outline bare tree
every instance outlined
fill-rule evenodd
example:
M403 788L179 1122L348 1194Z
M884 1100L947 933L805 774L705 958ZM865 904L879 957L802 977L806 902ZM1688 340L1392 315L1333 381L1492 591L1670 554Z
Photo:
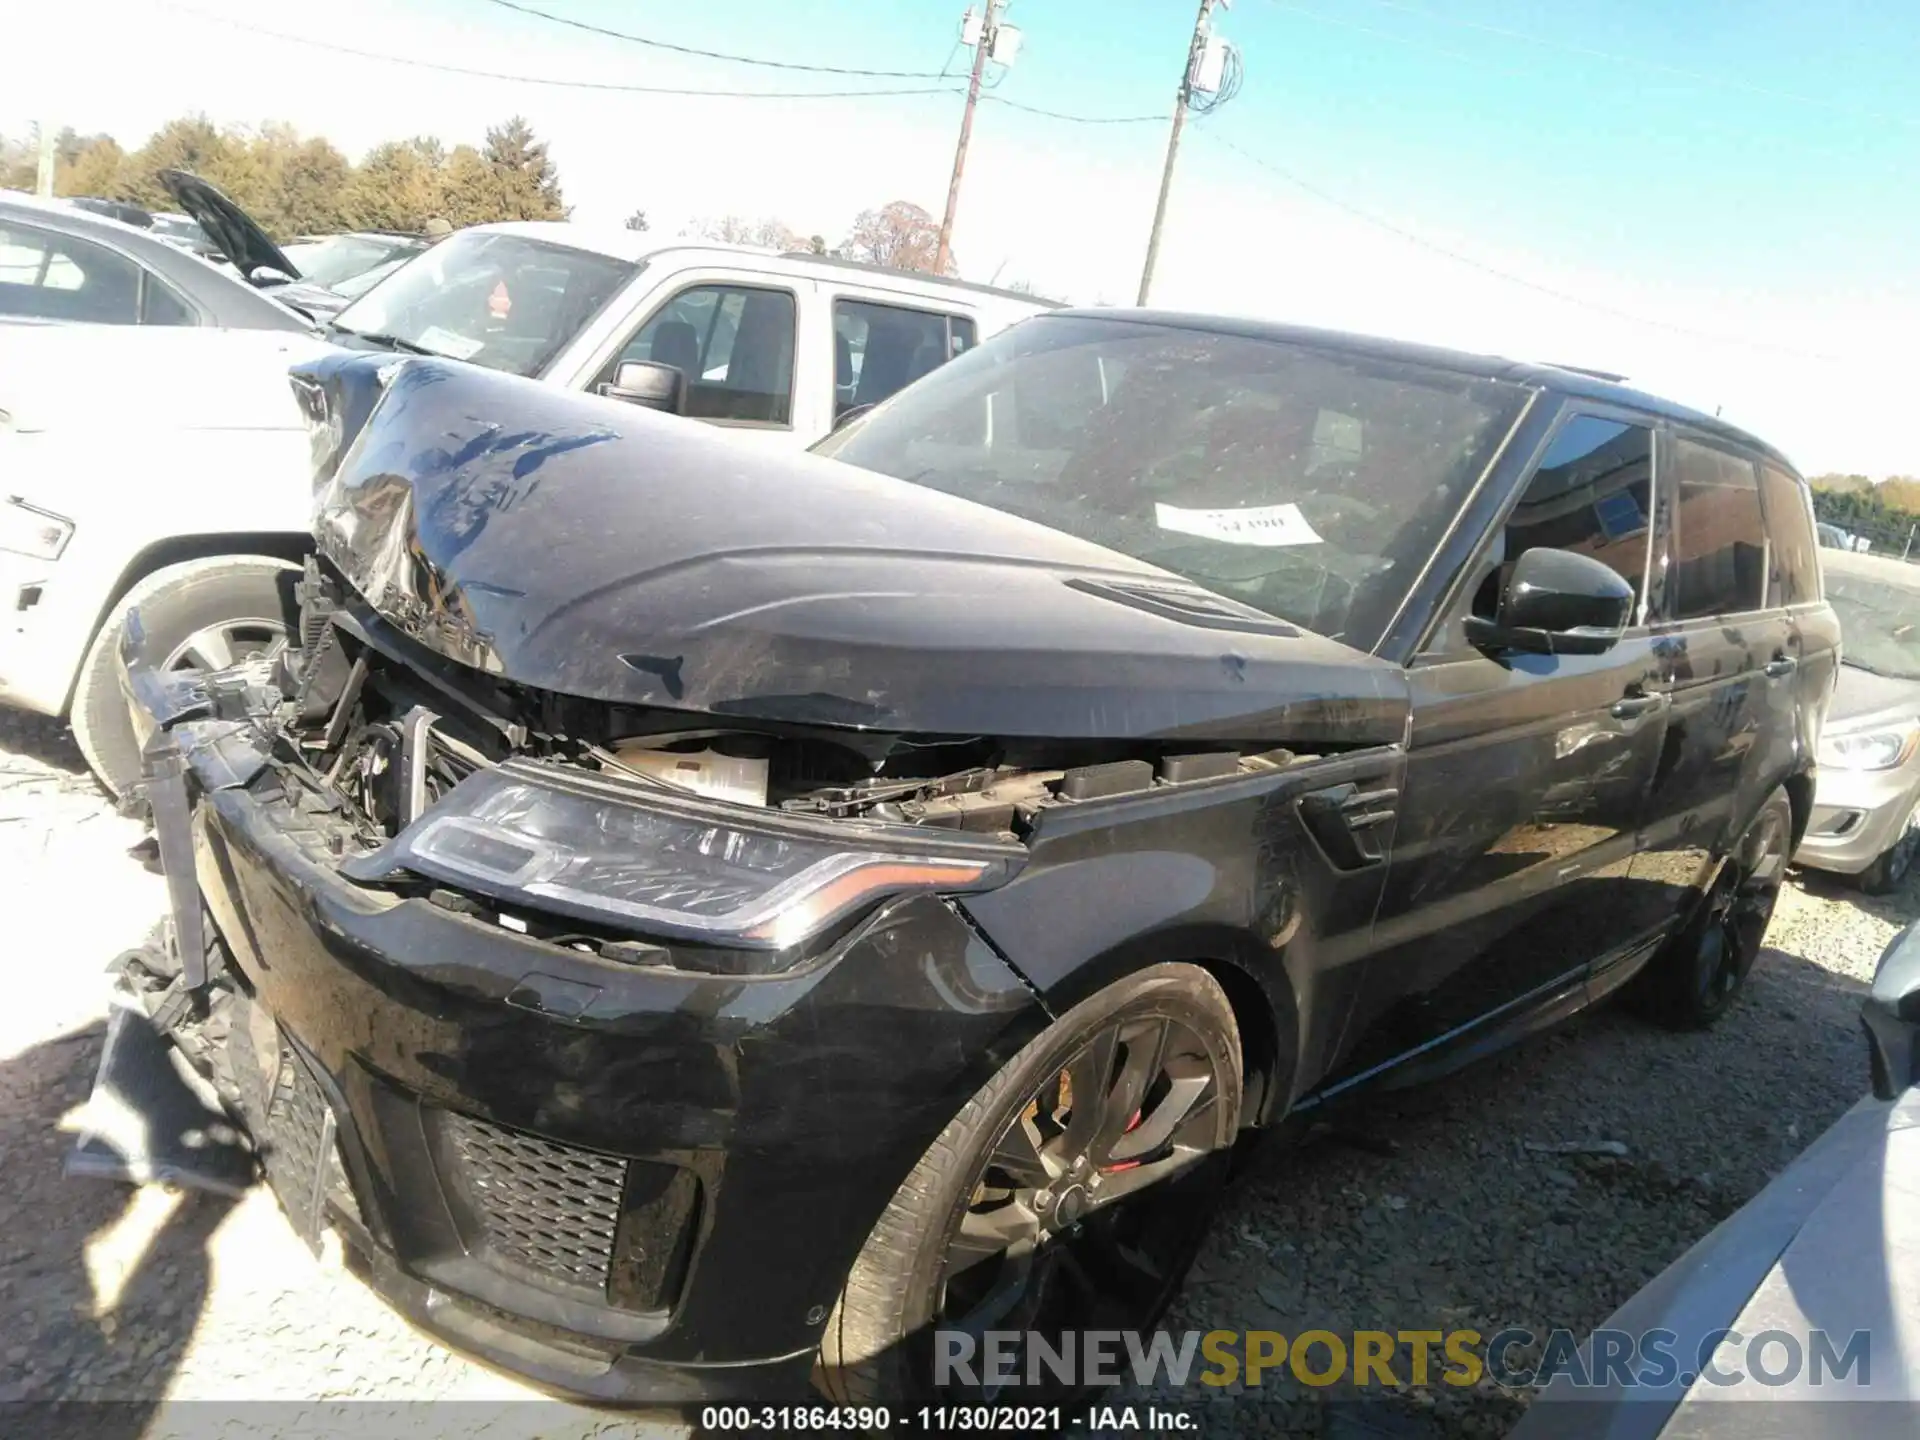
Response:
M848 257L896 269L934 273L937 267L939 224L928 211L910 202L896 201L860 213L842 250ZM958 266L950 253L944 274L957 276Z
M806 241L782 221L773 217L748 218L734 215L699 220L690 225L685 233L694 236L723 243L774 249L783 251L804 248Z
M632 231L645 232L651 228L645 209L636 209L624 222L625 228Z

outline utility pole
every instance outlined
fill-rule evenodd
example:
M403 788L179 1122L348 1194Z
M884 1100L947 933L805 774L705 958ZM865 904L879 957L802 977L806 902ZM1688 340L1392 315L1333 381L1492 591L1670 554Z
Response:
M52 198L54 191L55 167L55 128L42 121L39 127L39 148L36 193L42 198Z
M938 236L935 273L945 275L950 261L952 236L973 120L981 89L984 70L994 42L998 16L1005 0L986 0L984 18L974 45L974 58L945 209ZM971 20L973 12L969 9L967 19Z
M1142 307L1148 303L1169 197L1179 143L1193 92L1193 80L1206 44L1210 16L1215 0L1201 0L1189 49L1182 71L1161 180L1137 301Z

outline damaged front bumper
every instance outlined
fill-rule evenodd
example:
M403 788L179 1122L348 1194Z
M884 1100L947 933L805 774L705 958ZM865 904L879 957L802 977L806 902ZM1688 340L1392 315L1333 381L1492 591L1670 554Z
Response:
M338 816L282 782L288 738L277 730L267 666L209 674L163 675L146 663L137 616L130 622L123 666L147 761L145 786L171 907L165 946L124 965L124 1009L169 1041L242 1128L288 1218L311 1245L332 1225L353 1268L392 1305L442 1341L554 1390L603 1400L666 1404L787 1394L804 1386L822 1326L856 1253L899 1181L971 1093L1045 1022L1032 992L947 899L925 893L889 900L798 966L767 976L718 975L675 966L671 938L644 946L654 963L628 964L500 924L446 891L359 884L342 873L355 848ZM152 1047L111 1046L98 1085L126 1100L143 1082L106 1064ZM154 1178L152 1165L123 1167L124 1178Z

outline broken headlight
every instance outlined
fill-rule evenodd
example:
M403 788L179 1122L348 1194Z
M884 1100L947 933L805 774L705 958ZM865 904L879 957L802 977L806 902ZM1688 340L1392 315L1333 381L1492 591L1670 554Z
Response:
M356 880L379 880L403 870L534 909L650 934L740 948L783 949L800 943L882 897L915 891L966 892L993 888L1012 876L1025 852L1014 844L916 835L899 827L783 816L654 791L533 762L511 761L465 778L389 844L343 868Z

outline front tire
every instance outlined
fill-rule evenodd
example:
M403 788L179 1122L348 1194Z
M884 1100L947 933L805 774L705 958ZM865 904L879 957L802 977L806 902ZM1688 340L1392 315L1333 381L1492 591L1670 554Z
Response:
M1793 845L1792 805L1784 789L1774 790L1733 849L1690 923L1673 938L1634 981L1629 995L1634 1008L1645 1017L1670 1029L1704 1029L1715 1023L1731 1005L1758 956L1775 907Z
M1854 885L1866 895L1881 896L1900 889L1911 872L1915 859L1920 857L1920 811L1909 818L1901 836L1868 867L1851 878Z
M116 604L90 644L77 679L69 718L78 746L101 785L118 797L141 779L141 756L116 671L115 655L126 610L139 605L153 652L162 657L166 670L193 667L215 669L283 647L297 617L292 584L301 571L285 562L265 556L219 556L164 567L141 580Z
M1096 1329L1144 1331L1160 1318L1204 1237L1218 1201L1243 1104L1240 1039L1231 1006L1216 980L1196 965L1162 964L1129 976L1077 1005L1026 1046L951 1121L897 1191L855 1262L823 1334L817 1380L842 1403L917 1403L983 1392L959 1377L935 1384L935 1330L969 1332L977 1341L985 1330L1045 1334L1056 1349L1065 1335ZM1055 1403L1079 1392L1076 1384L1020 1390L1022 1402ZM1024 1376L1028 1363L1021 1345L1014 1369Z

